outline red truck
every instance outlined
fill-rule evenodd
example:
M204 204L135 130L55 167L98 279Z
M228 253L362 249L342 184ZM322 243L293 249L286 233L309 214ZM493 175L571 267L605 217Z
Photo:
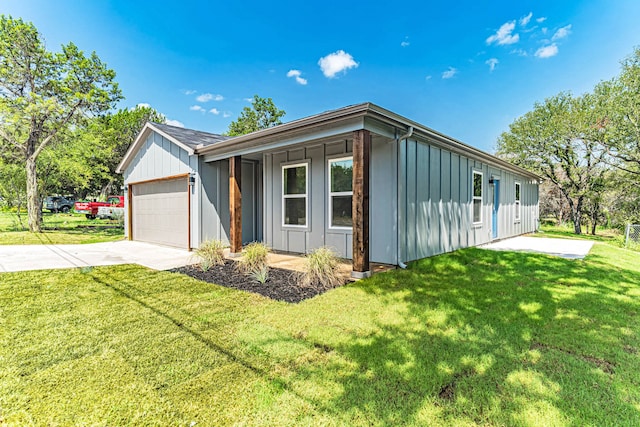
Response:
M99 214L100 208L111 208L106 211L111 212L115 210L124 210L124 196L109 196L106 202L99 202L95 201L87 202L76 202L74 205L74 211L77 213L85 214L88 219L95 219ZM105 218L110 216L105 214Z

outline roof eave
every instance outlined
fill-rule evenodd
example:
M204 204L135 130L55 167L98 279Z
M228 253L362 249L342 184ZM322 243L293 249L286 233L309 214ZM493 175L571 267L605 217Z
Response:
M231 138L213 145L210 145L196 150L196 154L207 154L213 151L221 150L232 145L241 145L251 141L268 139L272 139L280 135L302 129L315 127L335 121L342 120L359 116L364 116L371 103L363 103L303 118L269 128L257 131L247 134Z
M410 126L414 128L414 134L421 134L424 138L434 140L443 143L447 148L454 147L459 154L471 155L476 158L495 165L539 181L544 179L540 176L491 154L485 152L465 143L425 126L371 103L371 105L368 116L380 119L392 125L396 126L400 124L406 127Z

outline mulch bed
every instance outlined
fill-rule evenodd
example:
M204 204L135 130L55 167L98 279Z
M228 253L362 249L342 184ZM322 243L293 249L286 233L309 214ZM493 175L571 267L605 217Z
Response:
M235 289L256 293L275 300L296 303L326 292L327 288L318 284L306 286L300 286L298 278L299 273L291 270L270 267L267 281L263 284L250 276L240 273L236 267L236 261L226 260L224 265L213 267L204 272L198 265L192 265L176 268L168 271L184 274L199 280Z

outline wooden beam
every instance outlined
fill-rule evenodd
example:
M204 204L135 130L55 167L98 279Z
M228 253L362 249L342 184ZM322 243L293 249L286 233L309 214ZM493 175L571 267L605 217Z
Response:
M369 257L369 187L370 165L371 135L369 131L365 129L354 131L353 138L353 169L352 188L353 192L352 205L353 239L353 273L354 277L365 277L370 274Z
M230 254L239 254L242 250L242 220L241 215L242 211L241 206L241 156L234 156L229 159L229 194L230 216Z

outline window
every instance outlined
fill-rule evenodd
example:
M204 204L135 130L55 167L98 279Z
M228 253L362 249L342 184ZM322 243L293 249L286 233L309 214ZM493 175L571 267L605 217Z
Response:
M353 192L352 187L353 165L353 157L337 158L329 160L329 208L330 220L329 225L333 228L352 228L352 206Z
M521 184L517 182L515 184L515 221L519 221L521 217Z
M303 164L286 165L282 167L283 209L283 225L305 227L307 226L307 196L308 190L307 175L308 163L301 163Z
M473 223L478 224L482 223L482 212L483 190L483 176L482 172L473 171L473 180L472 185L473 203L472 207L473 211Z

